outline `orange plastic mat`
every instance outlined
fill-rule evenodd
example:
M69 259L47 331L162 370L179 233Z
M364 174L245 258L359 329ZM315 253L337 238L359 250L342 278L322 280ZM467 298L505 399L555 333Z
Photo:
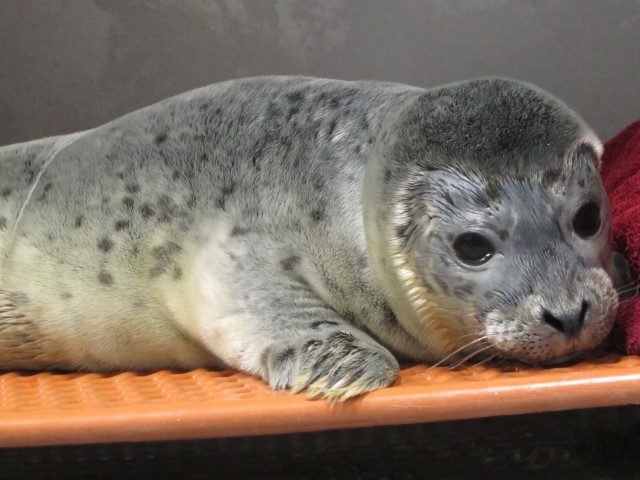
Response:
M425 422L640 403L640 358L605 355L570 367L543 369L473 367L455 371L418 365L403 369L394 385L346 403L332 406L321 400L310 401L304 396L272 391L259 380L239 373L198 370L187 372L158 372L150 374L122 373L109 375L86 373L63 374L47 373L5 373L0 375L0 447L159 440L270 434L328 429Z

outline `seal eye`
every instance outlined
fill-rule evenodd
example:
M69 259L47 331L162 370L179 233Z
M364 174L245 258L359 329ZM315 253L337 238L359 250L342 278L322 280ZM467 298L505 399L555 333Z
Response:
M492 243L487 239L481 235L476 233L463 233L456 238L454 242L453 247L458 257L467 264L476 266L486 263L492 257L495 252L495 249Z
M594 235L599 231L601 223L600 213L600 209L596 203L592 202L586 202L577 212L573 220L573 229L581 238L587 238Z

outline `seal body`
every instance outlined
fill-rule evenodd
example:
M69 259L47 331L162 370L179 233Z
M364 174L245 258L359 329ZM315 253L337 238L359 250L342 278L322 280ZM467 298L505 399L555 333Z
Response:
M489 204L510 195L509 211L503 211L497 236L518 236L515 217L550 240L535 252L554 249L558 223L546 191L569 196L565 172L576 168L567 158L586 152L575 196L597 197L603 225L592 248L585 241L580 259L593 278L585 280L595 292L585 301L601 310L581 347L592 347L605 336L616 297L607 276L607 200L601 200L596 165L601 148L594 135L573 113L547 99L547 95L512 81L491 79L430 91L391 83L345 82L304 77L267 77L236 80L195 90L135 112L92 130L0 148L0 359L4 368L105 370L230 366L261 377L275 388L306 389L313 395L346 398L391 383L398 369L396 357L435 362L465 345L469 334L479 342L483 334L476 324L505 330L504 315L528 308L527 315L539 318L542 310L559 311L577 295L573 282L557 280L557 303L545 305L533 298L545 282L525 260L506 267L513 277L518 264L535 280L514 282L513 290L535 289L524 296L531 305L501 285L486 290L519 300L490 306L490 292L480 301L474 283L496 282L452 273L433 263L453 255L445 245L447 227L431 221L448 215L435 200L445 198L441 187L449 185L451 218L461 210L501 209ZM549 360L573 351L557 328L548 329L532 360ZM527 197L528 168L540 175L539 197ZM526 359L532 333L509 355ZM493 126L483 123L488 101L499 118ZM435 234L443 245L413 243ZM539 218L525 219L527 209L538 210ZM501 164L498 159L513 154L518 160Z

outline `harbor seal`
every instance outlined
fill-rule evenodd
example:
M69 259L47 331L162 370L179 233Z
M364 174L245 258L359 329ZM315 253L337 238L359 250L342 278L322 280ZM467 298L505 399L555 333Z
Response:
M0 148L0 363L3 368L107 371L231 367L260 377L274 388L341 400L389 385L398 373L398 360L432 362L501 356L540 365L561 361L598 346L610 331L618 297L610 278L610 209L597 171L602 145L584 121L561 101L527 83L497 78L471 80L428 89L390 83L341 81L303 77L257 77L219 83L179 95L87 131Z

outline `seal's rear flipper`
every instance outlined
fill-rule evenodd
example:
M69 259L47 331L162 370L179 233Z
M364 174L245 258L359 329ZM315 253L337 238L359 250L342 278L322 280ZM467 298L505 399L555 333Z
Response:
M25 309L29 302L28 298L24 293L0 290L0 369L35 369L44 368L48 363L43 363L44 345L44 338L35 322L30 319Z

